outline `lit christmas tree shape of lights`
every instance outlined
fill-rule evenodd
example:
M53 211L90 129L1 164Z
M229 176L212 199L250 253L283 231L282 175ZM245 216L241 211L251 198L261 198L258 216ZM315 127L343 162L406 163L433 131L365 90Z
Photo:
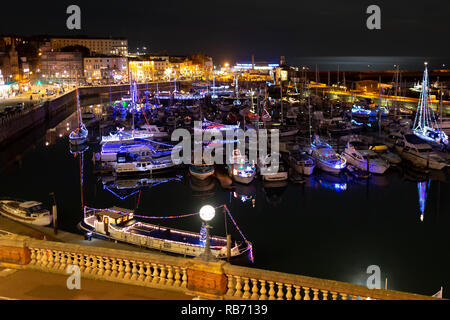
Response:
M431 108L431 99L429 93L429 79L428 74L427 63L425 63L425 67L420 97L416 115L414 122L413 129L414 134L420 138L431 142L448 144L448 136L444 132L439 129L433 110Z

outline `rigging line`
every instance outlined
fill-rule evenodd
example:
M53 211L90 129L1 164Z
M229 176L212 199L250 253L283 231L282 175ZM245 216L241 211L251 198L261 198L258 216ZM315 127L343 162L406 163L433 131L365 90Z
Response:
M223 205L224 208L230 218L238 231L244 240L248 243L249 243L249 242L244 235L240 229L237 225L231 214L226 205Z

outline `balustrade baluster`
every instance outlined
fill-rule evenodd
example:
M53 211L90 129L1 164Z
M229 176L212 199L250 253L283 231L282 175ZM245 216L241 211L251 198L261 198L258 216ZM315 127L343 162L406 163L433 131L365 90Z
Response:
M310 288L304 287L303 286L304 292L304 298L302 299L306 300L310 300L309 292Z
M67 262L66 253L63 251L61 251L60 263L59 270L64 271L66 270L67 266Z
M118 273L117 278L119 279L123 279L125 276L124 270L124 266L123 259L118 259Z
M286 284L286 299L288 300L292 300L292 298L293 296L291 291L292 285L288 284Z
M174 281L173 280L173 273L172 268L171 266L167 266L168 272L167 276L167 280L166 285L170 286L172 285Z
M84 255L85 257L85 264L84 273L88 274L91 273L92 269L91 268L91 259L90 255Z
M158 265L154 263L152 263L153 269L153 276L152 283L156 284L159 283L159 276Z
M131 261L132 267L131 275L132 273L132 275L130 279L133 280L137 280L138 276L137 262L133 260Z
M36 263L36 249L34 248L30 248L30 253L31 251L30 258L30 263L31 265L35 265Z
M301 295L300 293L301 287L297 285L294 285L295 290L295 294L294 299L297 300L301 300Z
M246 299L250 298L250 292L249 279L245 277L244 278L244 288L243 286L244 294L243 292L242 298Z
M147 284L151 283L152 278L152 274L150 264L149 262L144 262L145 266L145 277L144 282Z
M266 292L267 294L266 285L266 281L264 280L260 280L260 287L261 285L260 294L261 292L259 299L260 300L267 300L267 297Z
M131 272L130 274L131 269L130 268L130 264L129 260L125 259L124 258L125 267L125 271L124 269L125 274L123 279L125 280L129 280L131 277Z
M118 274L117 269L118 269L117 260L116 258L111 258L111 270L110 277L115 278L116 278Z
M166 283L166 276L165 267L164 265L160 265L161 272L160 275L159 284L161 285L165 285Z
M252 286L252 290L251 288L252 293L251 298L253 300L258 300L259 298L259 293L258 295L259 290L258 285L258 281L256 279L252 278L251 280Z
M276 283L278 287L277 296L277 300L283 300L284 293L283 292L283 283L278 283L278 282Z
M241 290L242 288L241 282L241 278L238 276L234 276L235 280L235 288L234 297L241 297L242 295L243 294Z
M144 281L145 277L144 267L144 263L141 261L139 261L139 269L138 273L139 275L138 280L140 281Z
M104 274L104 268L103 257L99 256L97 256L99 264L98 262L97 266L97 270L96 275L101 276Z
M337 300L338 296L338 293L333 291L331 292L332 298L332 300Z
M186 288L187 286L187 272L186 268L183 267L182 270L183 271L182 282L181 286L182 288Z
M234 292L234 279L232 275L226 274L228 275L226 275L228 279L227 290L226 295L229 296L233 296Z
M269 300L276 300L275 297L274 282L270 281L268 281L269 285Z
M318 295L319 294L319 290L317 289L312 288L313 292L313 300L319 300Z
M175 287L179 287L181 284L180 278L181 279L180 271L179 267L174 267L175 271L175 278L174 276L175 280L174 285Z
M322 294L322 299L324 300L328 300L328 291L326 290L321 290Z
M109 277L111 274L111 262L110 258L106 257L104 257L104 261L105 261L104 265L105 270L104 275L105 277Z

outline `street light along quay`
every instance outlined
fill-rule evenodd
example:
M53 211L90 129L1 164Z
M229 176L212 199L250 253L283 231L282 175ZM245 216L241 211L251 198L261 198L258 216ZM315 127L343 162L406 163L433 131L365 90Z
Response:
M206 238L205 249L203 253L198 256L199 259L205 261L209 262L212 261L217 261L217 260L212 253L210 249L210 234L209 229L211 228L208 223L215 217L215 208L210 205L206 205L201 208L199 213L200 217L205 223L206 234Z

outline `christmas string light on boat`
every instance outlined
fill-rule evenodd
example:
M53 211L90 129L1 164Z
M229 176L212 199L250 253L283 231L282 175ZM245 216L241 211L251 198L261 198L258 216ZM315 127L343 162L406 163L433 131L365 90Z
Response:
M425 63L425 67L422 84L422 88L416 115L413 126L413 133L420 138L431 142L449 144L448 137L438 126L433 110L431 108L431 98L429 94L429 81L428 74L427 63Z

